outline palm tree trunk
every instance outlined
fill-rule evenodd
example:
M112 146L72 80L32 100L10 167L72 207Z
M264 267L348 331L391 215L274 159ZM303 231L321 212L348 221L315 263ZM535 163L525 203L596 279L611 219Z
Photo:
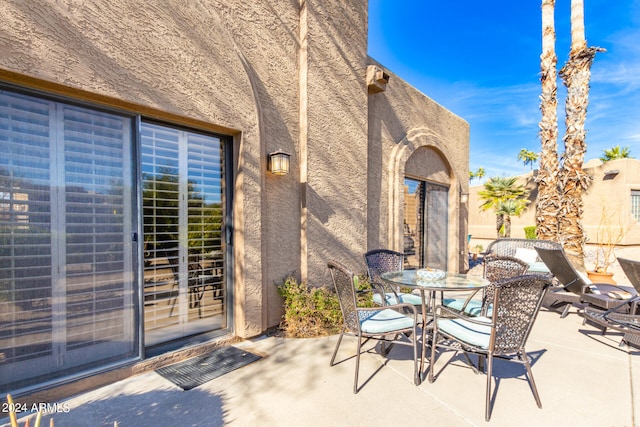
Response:
M536 205L537 238L541 239L557 241L559 229L558 215L560 207L560 198L557 179L559 167L557 148L558 129L557 116L557 57L555 51L554 7L556 0L542 0L542 32L541 79L542 89L540 107L542 117L539 124L541 143L541 153L539 165L539 170L536 180L538 184L538 193Z
M496 225L497 237L498 239L501 237L500 232L504 223L504 215L502 214L497 214L496 217Z
M560 71L560 75L567 89L567 97L565 105L566 119L566 132L564 138L565 149L563 166L560 172L561 199L560 224L560 240L564 245L566 252L580 265L584 265L584 230L581 223L583 211L583 205L582 194L589 184L589 177L582 168L586 149L585 134L585 125L588 102L589 83L591 74L590 69L597 52L604 49L593 47L587 47L584 31L583 0L571 0L571 17L572 39L571 49L568 61Z
M509 215L505 215L504 218L504 222L505 238L510 238L511 234L511 219Z

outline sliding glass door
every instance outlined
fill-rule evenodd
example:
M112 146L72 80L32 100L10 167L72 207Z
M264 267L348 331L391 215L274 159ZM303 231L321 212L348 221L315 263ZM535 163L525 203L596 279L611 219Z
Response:
M224 329L227 325L228 302L226 257L225 220L227 213L227 198L225 194L225 144L223 138L144 122L141 127L144 236L144 317L145 345L152 345L200 333Z
M19 389L136 356L138 347L136 330L135 269L132 234L136 227L133 205L132 118L4 90L0 91L0 274L0 393Z
M137 120L134 116L105 111L2 88L0 92L0 300L0 393L15 391L132 360L140 355L141 343L148 346L205 332L227 332L229 322L229 268L231 200L225 177L231 146L227 138Z

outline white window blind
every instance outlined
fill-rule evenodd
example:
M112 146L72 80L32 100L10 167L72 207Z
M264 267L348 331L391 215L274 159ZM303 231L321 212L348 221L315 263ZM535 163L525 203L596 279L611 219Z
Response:
M225 292L226 274L224 266L224 243L222 239L224 195L223 143L221 138L144 122L141 130L144 225L144 257L145 344L149 345L198 333L218 330L226 327L227 297Z
M131 119L125 117L6 91L0 91L0 142L3 154L0 159L0 375L3 379L0 391L40 382L132 356L136 350L133 299L132 207Z

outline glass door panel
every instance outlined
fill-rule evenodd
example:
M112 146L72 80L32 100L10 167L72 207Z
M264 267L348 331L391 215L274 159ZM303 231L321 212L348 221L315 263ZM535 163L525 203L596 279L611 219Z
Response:
M442 186L431 184L427 184L425 189L424 206L425 217L426 219L424 226L425 233L422 239L424 243L423 260L422 265L447 271L448 245L448 188Z
M131 235L134 229L131 118L16 93L0 90L0 138L3 154L0 158L0 379L0 392L28 387L136 356L138 347L135 322L136 308L134 297L134 259Z
M405 259L405 268L422 268L426 266L446 270L447 266L448 242L448 187L443 186L416 179L405 178L404 227L403 240Z
M223 238L225 203L223 140L214 136L204 135L153 124L142 123L143 204L144 216L144 278L145 342L147 346L199 333L227 328L227 286L225 262L225 243Z

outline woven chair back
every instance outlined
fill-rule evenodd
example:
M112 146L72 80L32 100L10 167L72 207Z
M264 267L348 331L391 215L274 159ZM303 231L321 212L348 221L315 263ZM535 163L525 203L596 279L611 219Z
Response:
M529 239L507 238L503 238L492 241L488 246L486 252L489 254L500 256L507 256L514 257L519 249L533 249L537 248L554 249L561 249L562 247L559 243L547 240Z
M527 263L517 258L506 256L501 256L489 255L484 259L485 267L485 278L491 282L496 282L505 279L525 274L529 267Z
M493 344L494 355L503 355L513 354L524 349L525 344L540 308L545 291L550 284L550 278L538 275L523 275L496 282L493 309L493 320L496 326Z
M354 277L353 273L341 264L335 261L329 261L328 265L332 278L341 309L345 326L349 330L354 333L359 332L359 322L358 315L356 311L356 293L354 283Z
M485 303L493 300L495 288L495 283L502 280L518 276L525 274L529 267L527 263L519 259L513 257L489 255L484 260L484 272L485 278L491 282L484 290L484 295L483 299Z
M404 254L395 251L384 249L375 249L364 254L365 261L369 278L371 282L382 286L386 288L392 287L381 279L381 274L392 271L399 271L403 270Z

